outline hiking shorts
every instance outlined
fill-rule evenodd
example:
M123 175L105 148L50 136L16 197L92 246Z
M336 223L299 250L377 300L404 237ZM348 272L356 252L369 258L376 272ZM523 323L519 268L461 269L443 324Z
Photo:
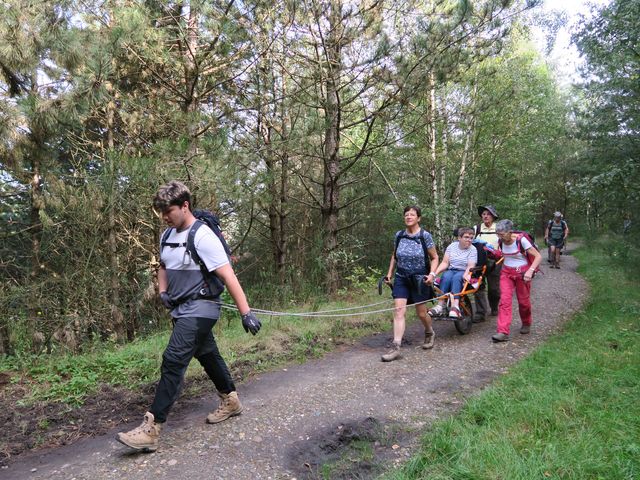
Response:
M432 286L423 283L424 274L416 274L418 275L395 273L393 285L392 296L395 299L407 299L407 303L410 304L421 302L434 298Z
M551 246L558 248L562 248L564 245L564 238L556 239L549 237L548 240L548 245Z

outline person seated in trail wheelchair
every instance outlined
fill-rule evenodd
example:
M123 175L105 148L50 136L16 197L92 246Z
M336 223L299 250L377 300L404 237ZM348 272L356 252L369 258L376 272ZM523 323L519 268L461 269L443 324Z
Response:
M451 293L451 303L448 315L452 318L457 319L461 317L458 294L463 290L464 281L472 283L472 272L478 260L477 250L472 244L474 236L474 229L467 227L462 227L457 230L458 240L451 243L446 250L442 261L435 271L436 275L442 273L439 283L439 289L446 294ZM445 296L438 298L438 303L432 308L428 312L430 316L441 316L445 310Z

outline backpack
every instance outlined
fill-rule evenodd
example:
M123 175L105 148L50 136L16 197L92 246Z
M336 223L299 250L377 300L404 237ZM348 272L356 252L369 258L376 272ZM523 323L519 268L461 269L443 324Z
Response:
M535 249L540 253L540 249L535 242L535 236L527 231L518 231L514 230L511 233L516 235L515 240L518 251L527 258L528 266L529 268L534 260L531 257L525 250L521 243L522 238L526 238ZM499 249L502 250L502 241L500 238L498 242L499 246ZM534 272L534 275L540 271L539 267L537 267Z
M567 227L567 223L563 220L561 220L561 224L563 235L565 234ZM553 225L554 221L555 220L549 220L547 226L547 227L549 230L550 231Z
M172 228L167 229L164 233L161 240L161 249L165 246L175 247L184 246L194 262L199 266L207 289L201 292L201 297L206 298L217 297L224 291L224 284L214 272L210 272L198 254L195 245L195 236L198 229L203 225L209 227L218 238L231 262L231 250L222 233L218 217L210 211L204 210L194 210L193 214L196 220L191 227L187 235L187 241L183 244L170 243L166 241L172 229Z
M477 252L477 258L476 267L481 267L486 265L488 256L487 255L487 243L482 240L478 240L474 239L471 244L476 248Z
M396 233L396 237L394 251L394 258L397 260L396 252L401 240L403 239L407 239L411 241L421 243L423 250L425 262L425 266L427 273L430 269L430 257L428 253L428 250L424 236L425 231L421 227L417 238L410 236L406 233L406 230L402 230Z

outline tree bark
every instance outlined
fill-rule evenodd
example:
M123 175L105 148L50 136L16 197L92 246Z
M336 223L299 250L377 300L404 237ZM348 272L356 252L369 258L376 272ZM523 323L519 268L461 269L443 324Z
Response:
M191 1L185 2L188 9L188 13L186 29L186 48L183 49L184 75L184 99L183 110L186 115L188 143L187 154L184 163L187 174L190 178L190 171L191 163L198 157L199 153L198 120L197 115L199 102L198 93L198 82L199 78L198 66L196 62L196 58L198 51L198 12Z
M111 318L113 322L112 329L116 341L123 341L127 336L124 321L124 316L120 307L120 284L119 277L120 273L117 244L117 231L116 213L118 202L118 194L117 189L118 179L117 156L115 151L114 126L116 107L114 95L114 88L109 84L106 89L111 95L106 107L106 155L103 148L104 161L108 162L110 178L109 202L107 215L108 237L107 242L108 246L110 270L109 274L111 314Z
M326 257L326 274L325 279L328 293L333 294L339 289L339 275L336 254L338 243L338 221L340 192L338 181L340 170L340 102L338 89L341 66L341 14L342 6L340 0L333 0L330 5L329 26L329 33L325 46L326 50L325 93L324 111L325 115L325 124L323 154L324 168L323 185L323 197L321 211L324 230L324 250Z
M31 133L30 137L32 146L30 154L30 223L31 257L30 280L31 285L37 288L41 270L41 238L43 230L40 215L45 206L45 202L42 187L42 159L45 135L35 119L30 126ZM30 332L32 336L32 350L36 353L40 352L46 341L41 308L40 292L35 292L36 294L32 296L28 310ZM36 71L31 75L31 95L37 97L39 88Z

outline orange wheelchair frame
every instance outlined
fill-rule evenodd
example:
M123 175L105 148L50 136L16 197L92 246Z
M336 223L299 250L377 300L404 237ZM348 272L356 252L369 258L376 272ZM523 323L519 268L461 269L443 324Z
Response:
M474 307L470 295L478 291L483 281L486 270L486 265L475 267L470 270L472 279L477 280L477 287L475 288L465 279L461 292L455 294L442 292L437 285L434 285L434 290L439 296L433 299L436 302L440 300L446 300L444 309L441 314L432 316L432 320L448 320L453 322L457 331L462 335L469 333L473 323ZM449 317L449 311L451 304L451 300L455 297L459 297L460 318Z

